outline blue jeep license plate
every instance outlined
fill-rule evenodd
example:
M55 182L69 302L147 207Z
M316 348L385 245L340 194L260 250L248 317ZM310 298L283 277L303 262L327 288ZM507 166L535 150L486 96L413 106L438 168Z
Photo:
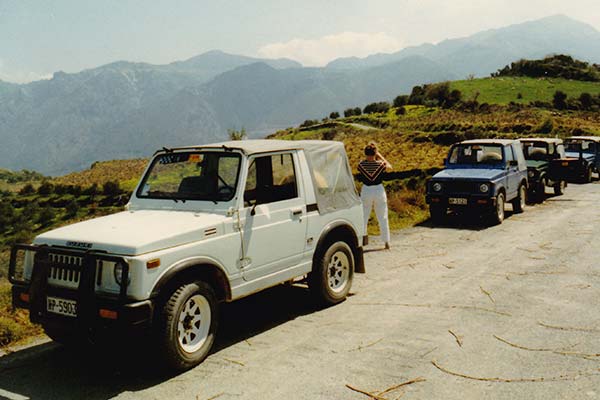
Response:
M449 204L454 205L467 205L468 203L467 199L465 198L449 198L448 201Z

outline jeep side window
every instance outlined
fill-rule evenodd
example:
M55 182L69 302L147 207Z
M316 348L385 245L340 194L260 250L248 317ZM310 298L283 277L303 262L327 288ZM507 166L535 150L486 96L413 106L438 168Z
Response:
M507 164L511 162L509 161L514 161L515 159L512 146L508 146L504 147L505 152L505 156Z
M563 144L558 144L556 150L556 151L558 158L564 158L566 157L565 148Z
M244 196L245 205L264 204L296 198L298 195L297 184L293 159L291 153L280 154L253 158L248 171L248 176L245 189Z

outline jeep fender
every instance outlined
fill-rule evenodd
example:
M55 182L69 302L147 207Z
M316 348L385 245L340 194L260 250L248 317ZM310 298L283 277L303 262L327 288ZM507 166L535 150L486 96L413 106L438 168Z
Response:
M158 297L164 289L169 289L185 280L199 279L204 281L212 286L219 300L224 301L231 301L231 290L230 283L224 268L214 259L207 257L193 257L176 263L170 266L157 281L152 291L151 297L154 298Z
M364 256L362 247L359 244L359 240L355 230L350 223L343 221L335 221L328 224L321 232L315 250L313 257L313 264L315 263L319 253L325 246L329 244L332 238L338 238L346 240L352 249L355 262L355 267L354 269L356 273L365 273Z

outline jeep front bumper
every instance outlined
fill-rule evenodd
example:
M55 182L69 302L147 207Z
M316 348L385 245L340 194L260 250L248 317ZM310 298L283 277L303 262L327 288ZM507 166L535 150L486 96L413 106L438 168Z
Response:
M138 301L127 298L127 288L129 280L129 269L127 263L124 263L120 293L113 295L96 292L97 270L98 261L119 262L123 260L119 257L97 252L32 245L17 245L12 248L9 266L9 279L12 284L12 299L14 307L29 309L31 322L43 324L49 322L88 328L99 326L122 326L141 325L152 320L154 305L152 300ZM76 315L66 315L48 311L48 297L58 298L75 305ZM30 279L26 279L17 270L17 261L19 253L25 251L33 252L33 267ZM48 282L53 269L63 269L73 282L78 280L77 286L68 288L53 285ZM49 254L63 256L69 261L58 264L51 258ZM82 261L73 262L75 258Z
M426 203L432 205L438 205L442 207L454 208L458 209L463 208L476 208L480 207L484 208L488 207L492 207L496 205L496 196L487 196L467 194L454 194L450 195L446 194L427 194L426 199ZM463 198L466 202L463 205ZM453 199L462 199L460 200L451 200ZM458 201L462 204L457 204Z

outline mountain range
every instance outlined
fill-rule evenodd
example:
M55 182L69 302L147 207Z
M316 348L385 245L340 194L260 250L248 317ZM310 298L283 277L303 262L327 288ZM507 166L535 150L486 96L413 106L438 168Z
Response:
M96 160L143 157L160 147L206 143L224 139L228 129L244 128L254 136L261 136L271 131L300 123L304 119L319 118L347 107L363 106L368 102L393 99L396 95L409 92L413 85L446 80L461 79L469 75L484 76L519 58L538 58L553 53L565 53L590 62L600 62L600 33L592 27L564 16L554 16L531 22L483 32L464 38L408 48L392 54L380 54L362 58L346 58L335 60L323 68L306 68L289 59L267 60L212 51L187 60L161 65L121 61L77 73L56 72L51 79L24 84L0 83L0 166L12 169L32 169L48 174L59 174L87 167Z

